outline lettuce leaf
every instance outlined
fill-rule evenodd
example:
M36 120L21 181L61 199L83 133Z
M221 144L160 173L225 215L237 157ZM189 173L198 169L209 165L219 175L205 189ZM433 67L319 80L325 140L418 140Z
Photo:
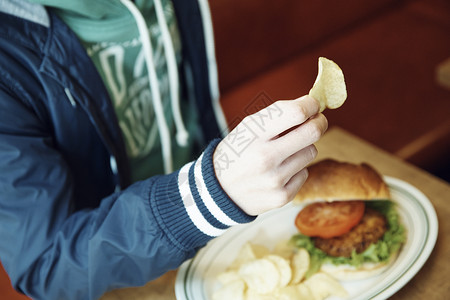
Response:
M374 209L380 212L385 216L388 223L388 229L380 240L376 243L371 245L363 252L358 254L354 251L350 257L336 257L330 256L321 250L315 247L314 243L310 237L300 234L293 235L290 241L295 247L304 248L310 253L310 267L306 275L307 278L318 271L323 263L331 263L335 265L339 265L343 264L350 265L357 267L366 262L378 263L387 261L393 253L398 251L406 239L406 233L404 227L399 221L399 216L395 208L395 203L388 200L378 200L376 201L366 201L366 207Z

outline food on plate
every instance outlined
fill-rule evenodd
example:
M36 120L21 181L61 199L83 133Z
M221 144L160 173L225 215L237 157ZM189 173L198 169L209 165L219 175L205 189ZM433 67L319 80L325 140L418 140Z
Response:
M229 282L220 289L216 291L214 295L213 296L213 300L226 299L245 300L244 296L245 290L246 289L245 284L243 280L235 280Z
M346 291L336 279L324 273L317 273L306 279L305 275L309 267L309 253L304 249L298 249L292 245L289 241L281 241L271 250L264 246L248 242L243 245L234 260L226 270L218 275L216 279L221 286L213 292L212 300L228 300L232 299L253 300L259 300L280 299L287 300L310 299L320 300L332 296L345 297L348 295Z
M326 203L327 202L316 203L306 206L297 216L295 222L298 229L304 234L310 236L316 236L324 238L328 238L340 235L347 232L352 228L359 223L364 214L365 208L364 202L360 201L355 202L345 201L340 202ZM330 219L329 217L332 213L335 217Z
M389 189L380 174L371 166L367 164L355 164L328 159L317 162L309 167L309 176L305 183L294 199L294 203L305 205L295 219L295 224L300 233L292 237L291 242L300 248L306 249L310 256L310 267L306 275L307 277L320 270L340 280L352 280L366 278L382 272L393 262L406 238L405 231L390 195Z
M354 228L339 236L332 238L323 238L319 237L315 238L315 246L330 255L336 257L342 256L343 257L351 257L353 250L357 253L361 253L365 250L372 244L376 243L384 235L387 230L387 222L383 214L373 209L367 208L363 216L358 224L354 226Z
M341 106L345 102L347 95L346 86L343 73L339 66L334 62L324 57L319 57L318 64L318 74L312 88L308 94L320 102L320 113L326 108L335 109Z

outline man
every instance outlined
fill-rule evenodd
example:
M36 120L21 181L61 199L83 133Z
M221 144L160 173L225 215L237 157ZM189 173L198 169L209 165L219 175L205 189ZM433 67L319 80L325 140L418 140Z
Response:
M317 155L314 144L326 130L327 123L315 100L309 97L279 102L247 118L221 140L220 133L226 133L225 120L219 105L211 26L207 2L191 0L156 1L102 0L96 1L32 0L0 0L0 225L0 258L16 289L36 299L96 299L109 289L142 285L169 270L176 268L210 240L236 224L250 222L259 214L289 202L307 177L306 165ZM200 156L192 161L197 150L203 150ZM268 115L263 124L257 121Z

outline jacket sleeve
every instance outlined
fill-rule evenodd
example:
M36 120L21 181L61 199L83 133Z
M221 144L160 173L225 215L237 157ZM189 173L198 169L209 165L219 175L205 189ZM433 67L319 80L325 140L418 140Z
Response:
M121 287L142 285L169 270L176 268L184 261L194 255L199 248L234 224L249 222L253 219L238 208L224 192L215 176L212 156L218 140L213 141L198 159L169 175L158 176L133 184L128 188L104 198L98 208L73 211L74 187L69 168L53 144L51 136L45 135L39 127L40 121L29 107L11 98L6 92L0 90L0 258L16 289L36 299L96 299L108 290Z

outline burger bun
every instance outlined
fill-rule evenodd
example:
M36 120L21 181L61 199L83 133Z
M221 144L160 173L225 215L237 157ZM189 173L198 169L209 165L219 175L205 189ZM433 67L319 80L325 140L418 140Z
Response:
M387 269L393 264L398 253L396 253L390 256L388 261L381 263L364 263L360 266L356 267L349 265L334 265L330 263L322 264L321 271L333 277L338 280L343 281L349 281L360 280L375 276L382 273Z
M366 163L356 164L345 162L341 162L331 159L325 159L313 164L308 167L309 175L304 184L293 200L294 203L301 204L322 201L330 202L335 201L362 200L385 200L390 199L390 193L387 185L384 181L382 177L373 167Z

